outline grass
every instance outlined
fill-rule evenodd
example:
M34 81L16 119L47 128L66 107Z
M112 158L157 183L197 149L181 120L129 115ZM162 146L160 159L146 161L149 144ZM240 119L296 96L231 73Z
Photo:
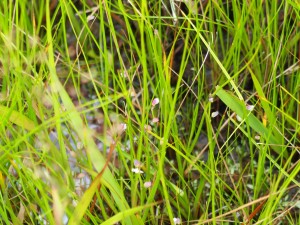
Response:
M299 114L299 3L292 1L143 1L62 1L49 0L39 2L14 0L0 2L0 60L1 66L0 121L0 224L245 224L299 224L300 191L299 135L300 131Z

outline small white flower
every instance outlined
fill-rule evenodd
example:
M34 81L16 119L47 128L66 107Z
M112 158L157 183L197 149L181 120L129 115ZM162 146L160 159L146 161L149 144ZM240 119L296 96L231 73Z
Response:
M127 128L127 124L123 123L121 123L120 126L122 131L125 131Z
M150 125L145 125L144 127L145 131L149 132L150 130L151 132L152 128Z
M260 136L259 135L255 135L254 139L255 137L255 140L260 140Z
M173 218L174 223L177 224L181 224L181 222L180 218Z
M129 89L130 97L135 97L136 95L136 93L134 89L132 88Z
M159 98L154 98L152 102L152 107L153 107L158 104L159 104Z
M209 95L209 102L211 102L211 104L214 100L213 96L210 94Z
M122 72L121 71L120 75L125 78L129 79L129 76L127 71L126 70Z
M83 149L84 146L82 142L77 142L76 146L78 147L76 148L80 150Z
M152 186L152 182L150 181L148 181L144 183L144 187L147 188L151 187Z
M95 15L94 17L92 14L88 16L87 19L88 22L95 19Z
M214 111L216 112L212 112L211 117L214 118L219 115L219 111Z
M240 116L236 115L236 117L237 121L241 122L242 120L242 118Z
M138 160L135 159L134 161L134 165L136 168L140 168L142 165L142 163Z
M79 173L76 178L79 179L81 179L85 177L87 175L83 173Z
M138 168L133 168L130 170L134 173L139 174L145 173L143 171Z
M159 121L160 120L156 117L152 119L152 123L158 123Z
M254 105L246 105L246 109L249 111L253 111L254 107Z

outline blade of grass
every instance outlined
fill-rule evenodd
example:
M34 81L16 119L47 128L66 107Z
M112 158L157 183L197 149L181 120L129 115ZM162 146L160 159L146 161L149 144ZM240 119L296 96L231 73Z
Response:
M31 131L34 129L35 125L35 123L26 116L20 112L13 110L8 107L0 105L0 113L2 116L2 118L4 118L8 117L8 120L13 123L29 131Z
M96 191L100 191L102 177L106 169L111 158L113 152L115 148L115 144L111 144L110 147L109 153L107 157L106 162L104 166L100 172L99 172L94 180L90 186L85 192L80 201L77 205L74 211L74 212L70 218L68 223L69 225L73 225L80 224L81 220L83 217L88 207L89 206ZM92 214L92 212L96 203L96 199L94 199L91 206L90 210Z
M274 150L277 154L281 155L282 154L286 159L288 156L287 152L283 152L279 142L278 141L273 135L270 130L265 127L259 119L246 109L246 107L245 103L232 94L224 90L220 87L217 87L216 94L225 104L227 106L239 116L245 120L253 130L263 136L270 144L270 145Z
M161 202L153 202L155 203L147 204L145 205L132 208L119 213L102 223L100 224L104 225L108 225L115 224L121 221L125 218L129 216L133 215L137 213L141 213L144 209L152 207L160 203ZM140 220L140 224L143 224L142 220L141 222Z

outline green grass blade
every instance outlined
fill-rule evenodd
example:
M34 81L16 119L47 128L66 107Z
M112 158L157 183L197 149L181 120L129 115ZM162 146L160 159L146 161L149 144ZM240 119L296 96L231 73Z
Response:
M288 157L287 152L282 152L282 147L281 149L280 144L270 131L270 130L265 127L259 119L246 109L246 107L245 103L240 100L235 96L231 93L228 92L224 90L220 87L217 87L216 95L223 101L226 106L227 106L233 111L240 117L244 119L255 132L259 133L266 141L267 139L269 143L276 153L280 155L282 154L286 158Z
M250 68L248 66L248 70L250 71L251 76L255 89L256 90L261 102L262 108L264 109L264 113L265 111L267 117L270 122L269 124L273 124L271 125L277 127L276 120L276 118L272 112L270 107L269 106L268 102L265 100L267 99L261 86L258 80ZM282 138L278 132L276 132L276 129L273 129L274 135L278 141L279 140L282 139Z
M150 207L154 206L159 203L153 203L149 204L132 208L121 212L117 214L109 219L102 223L102 225L108 225L115 224L121 221L125 218L129 216L133 215L137 213L139 213L143 210ZM143 224L142 222L139 224Z
M35 123L23 114L17 111L11 109L5 106L0 105L0 113L2 116L2 118L8 117L8 120L13 123L29 131L33 130L35 126Z

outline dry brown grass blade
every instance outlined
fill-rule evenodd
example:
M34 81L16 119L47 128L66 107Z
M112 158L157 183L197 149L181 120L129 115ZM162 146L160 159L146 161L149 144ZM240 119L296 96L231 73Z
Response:
M258 203L262 204L259 209L259 205L252 213L254 217L254 213L255 211L255 215L263 205L262 202L265 203L270 196L276 195L281 193L281 191L278 191L271 194L269 194L258 199L254 200L251 202L245 204L239 207L228 212L215 217L210 219L208 219L204 221L199 221L199 222L194 224L194 225L205 224L212 222L225 217L226 216L230 215L243 209L251 206ZM292 185L292 186L286 189L286 191L296 187L298 185ZM249 219L251 215L250 215L247 220L246 224L244 225L248 224ZM253 218L252 216L251 220Z
M111 158L116 145L116 142L115 142L110 145L109 152L107 156L107 158L104 166L98 174L94 180L94 182L99 182L99 184L97 190L99 193L101 186L101 185L100 181L106 169L107 168ZM91 202L90 211L91 215L95 207L96 204L97 196L95 192L93 199L93 201ZM87 221L91 220L90 219L90 217L86 217Z
M254 217L261 209L267 200L268 199L266 199L262 201L253 211L249 216L244 224L243 222L242 225L246 225L250 223L250 222Z

